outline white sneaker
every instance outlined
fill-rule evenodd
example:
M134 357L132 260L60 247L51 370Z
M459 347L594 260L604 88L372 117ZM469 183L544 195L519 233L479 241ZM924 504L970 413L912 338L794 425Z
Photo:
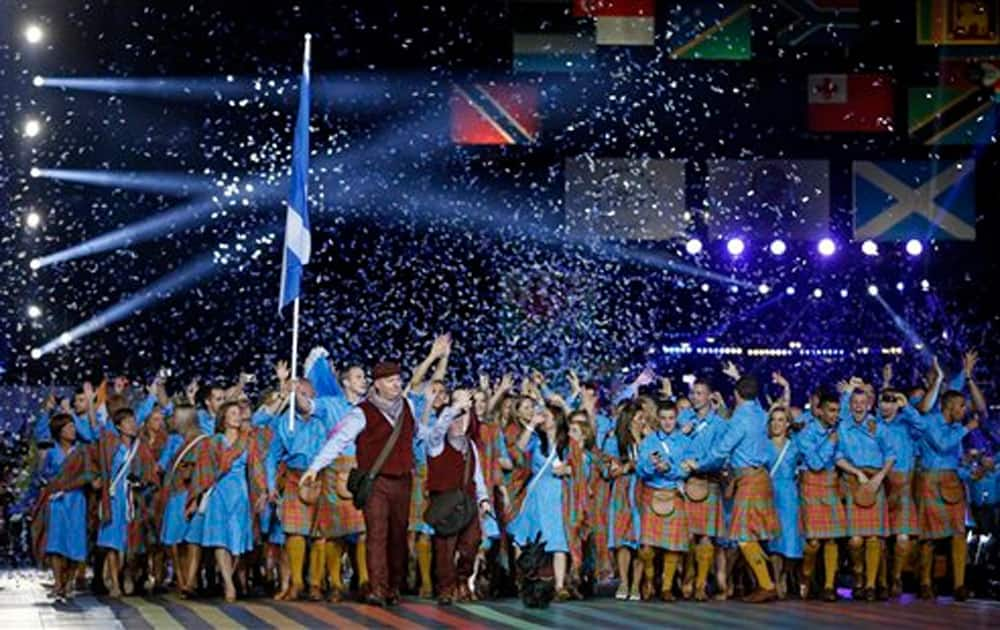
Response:
M641 601L641 595L638 589L633 589L629 596L629 601Z
M629 594L627 584L623 581L619 586L616 591L615 595L615 599L624 601L629 599Z

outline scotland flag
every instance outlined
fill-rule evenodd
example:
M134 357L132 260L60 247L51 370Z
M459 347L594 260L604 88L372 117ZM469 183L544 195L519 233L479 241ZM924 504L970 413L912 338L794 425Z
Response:
M930 240L976 240L975 160L954 161L907 161L854 162L853 170L854 205L854 236L855 240L902 241L911 239Z
M300 99L294 136L290 195L286 221L285 243L283 257L279 311L300 296L300 285L303 266L309 263L311 247L311 241L307 199L308 187L310 96L310 59L311 39L307 34L306 38L302 77L300 85Z

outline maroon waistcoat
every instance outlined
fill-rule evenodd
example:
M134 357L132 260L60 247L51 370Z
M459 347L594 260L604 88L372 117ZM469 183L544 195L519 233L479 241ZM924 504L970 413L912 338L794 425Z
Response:
M426 482L426 488L428 492L433 493L446 491L460 488L465 472L465 460L461 452L452 447L446 437L443 450L439 456L428 457L428 476ZM469 463L468 482L465 489L472 497L476 496L474 479L475 471L475 460Z
M366 399L358 405L365 417L365 426L356 439L356 455L358 467L364 470L370 470L390 437L394 428L379 409ZM408 402L404 400L403 411L398 421L403 423L400 433L379 474L389 477L400 477L410 475L414 466L413 453L413 440L415 423Z

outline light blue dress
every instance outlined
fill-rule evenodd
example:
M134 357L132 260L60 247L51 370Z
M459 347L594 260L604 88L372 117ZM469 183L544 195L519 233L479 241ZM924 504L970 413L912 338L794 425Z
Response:
M253 534L247 473L248 451L245 451L234 461L229 471L217 480L208 499L201 523L200 544L204 547L223 547L235 556L248 552L253 549ZM227 447L231 446L220 433L212 439L216 442L223 442Z
M119 475L128 455L129 448L120 443L112 459L112 478L104 481L109 485L117 478L119 479L113 490L110 503L111 518L100 526L96 545L124 553L127 549L128 517L128 473Z
M796 478L797 468L801 458L800 446L797 440L790 438L787 443L788 447L784 457L772 476L775 508L777 512L781 531L778 537L766 542L769 552L781 555L789 559L799 559L803 557L804 539L799 526L799 496ZM769 440L771 456L768 466L770 471L779 456L780 450Z
M87 512L86 499L82 487L61 494L49 500L47 517L45 553L63 556L73 561L82 562L87 558ZM74 451L72 447L68 453L64 453L60 447L56 446L47 451L42 470L42 475L45 480L51 480L59 474L67 457Z
M549 455L542 452L540 440L537 435L532 435L525 450L531 464L532 480L536 477L541 469L546 468L524 500L521 510L510 524L509 530L516 544L523 547L534 541L538 533L542 534L546 552L568 552L568 547L563 516L563 480L554 474L552 469L558 458L546 465Z

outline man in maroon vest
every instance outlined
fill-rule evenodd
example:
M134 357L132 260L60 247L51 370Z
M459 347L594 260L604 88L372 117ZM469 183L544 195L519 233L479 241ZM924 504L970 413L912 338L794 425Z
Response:
M399 601L399 590L405 581L408 557L407 534L413 467L413 441L416 425L410 405L404 394L398 363L380 362L373 370L373 388L367 397L344 416L303 477L301 483L315 478L320 470L330 465L350 442L355 442L357 465L361 470L371 470L397 423L403 423L398 437L375 481L373 489L363 509L367 536L366 557L369 571L370 591L366 602L377 606L394 605Z

